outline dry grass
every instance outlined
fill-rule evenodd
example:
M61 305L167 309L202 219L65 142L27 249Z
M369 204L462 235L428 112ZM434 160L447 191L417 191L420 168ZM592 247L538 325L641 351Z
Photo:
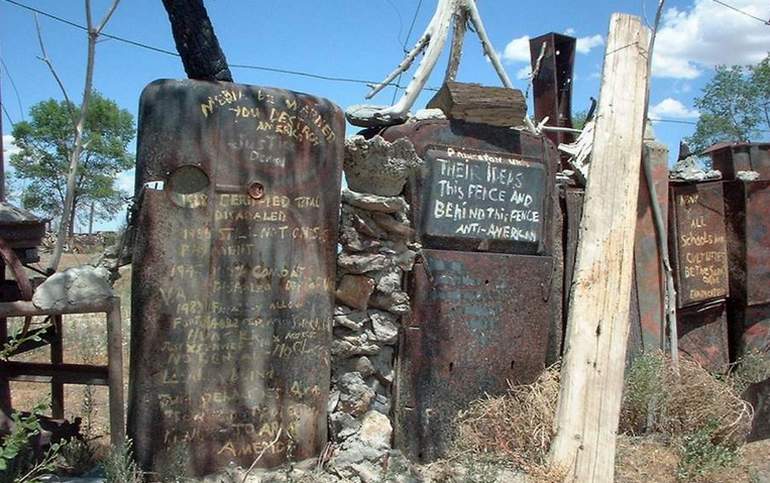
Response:
M558 481L563 473L547 468L547 455L554 432L554 420L559 389L559 366L551 366L534 383L510 388L507 394L495 397L489 396L471 403L467 409L459 413L456 420L456 452L461 455L475 457L497 457L525 471L539 481Z
M661 353L645 355L639 358L629 370L621 415L621 431L632 434L649 433L659 433L672 438L687 434L692 434L707 428L712 428L712 442L735 448L744 443L753 417L753 408L743 400L730 382L717 378L697 363L687 359L680 360L680 375L675 374L668 360Z
M619 436L616 466L619 481L641 482L654 481L710 481L710 475L736 464L753 416L752 408L742 400L730 378L717 378L692 360L682 360L678 377L672 369L669 360L661 354L648 354L638 358L627 373L620 429L628 434ZM510 388L507 394L495 397L488 396L472 403L458 415L456 422L456 460L498 460L524 471L535 481L560 481L565 473L548 468L547 458L552 438L559 388L559 367L551 367L533 384Z

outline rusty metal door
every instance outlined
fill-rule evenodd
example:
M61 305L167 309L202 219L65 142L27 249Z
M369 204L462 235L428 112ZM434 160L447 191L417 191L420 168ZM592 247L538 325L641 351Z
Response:
M387 140L408 137L426 163L423 170L410 179L408 193L419 241L423 244L422 258L408 282L413 311L402 336L399 355L394 435L396 446L413 459L427 462L446 454L453 437L452 422L458 411L471 401L487 394L502 394L509 384L532 382L543 370L549 345L549 326L560 326L561 265L554 265L553 248L555 208L554 170L559 160L554 147L546 138L504 128L454 121L427 121L387 129L382 136Z
M680 352L695 361L708 370L715 373L722 373L727 370L730 359L728 337L727 313L725 301L682 309L677 312L677 322L679 338L679 348Z
M287 91L234 84L187 81L158 81L147 86L141 97L137 177L139 203L132 294L132 336L129 429L140 465L149 471L182 464L190 476L209 474L233 461L247 467L264 451L258 466L269 467L318 455L326 442L326 408L329 386L329 358L344 121L340 109L326 100Z
M487 254L470 257L468 253L442 250L423 250L421 263L416 265L410 289L414 308L401 340L396 418L396 446L414 459L430 461L445 454L450 447L453 435L453 417L470 402L486 394L500 394L508 388L508 383L519 384L533 382L544 368L549 321L553 310L550 281L553 272L552 257L523 256L500 254Z

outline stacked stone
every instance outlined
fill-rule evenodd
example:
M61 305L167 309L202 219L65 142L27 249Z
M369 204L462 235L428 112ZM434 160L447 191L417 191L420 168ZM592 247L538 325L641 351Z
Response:
M406 273L412 270L419 246L414 240L414 232L409 219L409 205L401 194L409 173L421 164L409 140L400 140L391 144L378 137L369 140L357 135L346 142L345 168L349 189L343 190L339 241L341 246L337 261L338 269L332 352L332 387L329 404L330 434L336 447L328 468L343 478L367 481L382 471L391 454L392 420L392 388L395 381L394 364L402 317L410 312L410 301L403 284Z

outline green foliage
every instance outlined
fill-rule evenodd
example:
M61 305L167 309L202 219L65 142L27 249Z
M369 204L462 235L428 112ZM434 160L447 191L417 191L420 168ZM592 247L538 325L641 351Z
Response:
M652 419L658 414L665 397L664 373L666 361L663 355L658 352L646 352L635 358L626 374L625 388L621 421L621 428L630 434L647 432L653 424Z
M745 354L736 361L731 370L729 376L729 380L737 393L742 394L751 384L760 382L770 378L770 354L753 350Z
M60 447L59 456L60 456L59 469L63 472L73 475L80 475L92 469L96 463L96 457L92 446L86 441L76 438L72 438Z
M47 408L47 404L43 402L36 405L28 415L22 415L15 410L11 416L13 427L10 434L6 435L0 446L0 483L15 483L34 482L38 476L53 471L61 445L53 443L42 459L37 462L30 441L35 436L40 433L41 429L39 418Z
M683 436L680 446L680 459L677 469L677 478L681 481L693 481L705 476L716 470L733 465L737 461L738 450L734 447L714 442L714 435L720 425L716 420L692 433Z
M27 342L40 342L42 339L40 335L42 331L50 327L50 323L49 325L40 327L41 331L30 331L23 336L20 331L16 333L10 338L6 344L0 347L0 359L7 361L19 347Z
M701 113L695 132L687 141L694 152L699 152L718 142L746 142L770 135L764 131L770 129L770 55L756 66L718 66L712 79L703 89L701 96L695 99L694 103Z
M142 483L144 480L142 472L139 469L133 457L132 443L129 439L122 444L113 448L103 463L105 471L105 479L107 483Z
M60 215L64 203L67 176L71 154L74 148L74 116L79 110L71 103L49 99L31 107L28 120L16 124L12 132L19 152L11 156L10 162L14 169L17 180L22 183L21 200L24 207L50 217ZM77 211L79 207L94 205L96 218L107 219L121 209L125 195L115 184L117 174L133 167L134 161L127 148L134 136L134 123L132 114L118 107L115 102L93 91L84 130L84 148L81 155L75 194L75 214L86 215Z

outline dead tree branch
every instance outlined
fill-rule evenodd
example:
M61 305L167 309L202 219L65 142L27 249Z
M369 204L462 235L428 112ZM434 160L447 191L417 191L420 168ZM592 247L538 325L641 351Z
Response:
M208 14L202 0L163 0L163 4L168 14L177 49L182 59L187 76L192 79L203 80L232 82L233 80L225 55L221 49Z
M373 88L365 98L371 98L387 86L400 74L408 69L420 53L426 53L417 68L413 77L405 89L402 98L394 105L385 107L365 105L351 106L346 113L348 120L355 125L368 127L398 124L405 121L409 111L414 104L433 70L445 46L454 19L456 27L462 24L463 28L456 31L453 41L453 52L447 74L456 73L459 62L465 27L470 20L481 42L485 54L489 59L505 87L513 88L511 81L501 63L498 55L492 46L474 0L438 0L437 8L424 33L413 48L391 74ZM533 129L531 121L527 124Z
M92 91L96 44L99 37L121 0L114 0L98 26L94 28L90 0L85 0L88 39L86 73L82 100L75 128L75 141L70 160L65 201L59 226L57 239L49 267L51 271L56 271L60 262L65 240L69 233L72 222L77 183L77 173L81 154L84 148L84 141L83 137L86 119ZM38 29L40 44L46 58L41 34ZM47 62L54 75L58 78L51 63ZM64 92L63 84L59 84ZM65 99L69 101L65 93Z

